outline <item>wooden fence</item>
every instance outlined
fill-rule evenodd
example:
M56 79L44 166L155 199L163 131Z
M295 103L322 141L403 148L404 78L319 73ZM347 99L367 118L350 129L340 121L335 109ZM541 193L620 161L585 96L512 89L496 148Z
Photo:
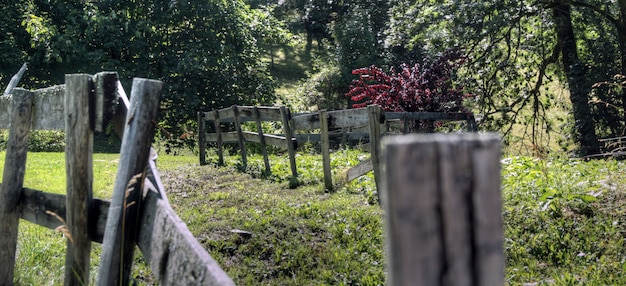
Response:
M240 149L243 165L247 164L246 142L255 142L260 143L265 165L266 172L270 173L270 167L266 145L287 149L293 178L297 177L297 168L295 158L295 151L298 146L297 142L304 142L309 141L321 143L324 172L324 180L326 189L333 190L332 175L330 165L330 130L366 125L371 126L369 134L377 134L369 140L380 140L380 122L382 118L380 107L372 106L367 108L333 111L323 111L319 113L300 114L293 116L286 107L262 107L234 106L229 108L206 112L198 112L200 164L206 164L206 155L205 151L207 142L216 142L218 152L218 164L223 164L223 144L237 142ZM263 130L261 121L278 121L282 123L283 134L266 134ZM242 131L241 123L256 121L257 132L250 132ZM225 132L221 130L225 122L233 123L235 131ZM363 174L363 168L358 166L353 171L348 173L353 176L358 173L357 177ZM212 120L215 132L207 133L206 122ZM296 131L309 131L311 130L320 130L320 134L297 134ZM372 154L377 154L379 148L371 150ZM369 162L377 162L377 156L371 156L376 159ZM378 146L377 143L370 146ZM377 122L371 125L370 122Z
M198 112L198 126L200 157L200 165L206 164L206 147L208 142L213 142L217 144L218 157L218 164L223 165L223 143L238 143L243 165L247 165L247 154L245 142L253 142L260 143L265 165L265 172L270 173L270 166L266 146L269 145L287 149L293 178L297 178L297 168L295 158L295 151L301 142L320 142L324 174L324 185L327 190L332 190L337 187L333 182L333 177L330 165L330 140L331 136L338 137L340 141L353 140L368 142L367 148L371 154L370 158L343 172L339 178L339 185L353 180L373 170L377 187L379 187L380 176L378 167L381 136L392 133L392 129L399 129L401 134L409 133L409 122L422 120L429 121L466 121L467 130L471 132L477 131L474 115L468 113L400 112L383 112L379 106L373 105L365 108L329 111L321 111L314 113L293 114L285 107L262 107L238 106L207 112ZM263 121L277 121L282 123L284 134L266 134L261 126ZM258 132L250 132L242 131L241 123L255 121ZM207 133L207 121L213 122L213 132ZM232 124L230 133L223 131L225 123ZM310 133L318 129L320 133Z
M156 123L162 82L145 79L134 79L130 103L115 73L100 73L94 76L82 74L66 75L65 85L32 91L21 89L14 89L11 97L0 97L0 128L9 128L9 139L7 144L6 161L0 193L0 263L0 285L12 285L13 281L19 218L53 229L61 226L68 236L65 272L65 285L86 285L89 281L89 265L92 241L104 243L97 280L98 285L128 285L134 248L138 246L160 285L233 285L232 281L195 239L170 206L156 167L156 157L150 146ZM66 132L66 161L67 195L54 194L23 188L28 138L31 129L60 129ZM93 132L103 130L109 123L113 124L118 135L123 136L119 165L111 202L92 197L92 162ZM53 213L64 219L65 225L55 218Z

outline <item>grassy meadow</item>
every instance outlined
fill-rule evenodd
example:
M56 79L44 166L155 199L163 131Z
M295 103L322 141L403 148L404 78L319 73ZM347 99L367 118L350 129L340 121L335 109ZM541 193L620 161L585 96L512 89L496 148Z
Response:
M321 156L312 151L300 153L297 159L300 173L300 187L289 189L289 168L286 156L272 155L272 175L262 173L263 164L260 155L252 155L247 169L243 173L237 156L226 157L226 167L218 167L213 164L199 166L197 157L191 154L181 156L159 155L158 166L172 206L201 243L234 280L237 285L384 285L386 280L382 211L377 203L371 175L359 179L332 193L323 192ZM626 285L624 235L626 231L625 183L624 162L615 160L586 161L557 157L539 160L531 157L503 156L502 161L502 189L507 285ZM15 282L19 285L62 285L65 241L61 233L21 221ZM65 192L64 153L28 153L25 187L56 193ZM94 154L94 196L101 198L110 198L117 166L118 154ZM340 150L332 154L333 173L338 173L368 156L355 150ZM151 285L155 282L141 257L136 255L133 279L139 285ZM93 243L91 285L96 280L100 245ZM242 230L252 233L251 237L242 236L232 230ZM0 166L4 165L4 153L0 153ZM208 162L214 162L218 159L211 153Z

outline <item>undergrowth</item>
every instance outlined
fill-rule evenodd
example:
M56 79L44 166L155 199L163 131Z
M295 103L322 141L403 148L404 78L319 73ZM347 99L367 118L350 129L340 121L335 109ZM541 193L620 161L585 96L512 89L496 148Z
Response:
M382 285L386 283L383 223L383 211L372 199L373 181L366 178L329 193L323 190L321 179L321 156L312 151L298 155L301 186L291 190L287 180L291 176L287 161L278 156L270 158L272 174L265 177L259 173L264 164L258 155L250 155L247 173L239 172L237 155L227 156L227 167L218 167L213 164L198 166L198 157L160 155L157 164L172 206L194 235L238 285ZM626 285L626 267L624 235L626 231L625 162L614 160L585 161L555 157L541 160L528 157L506 157L501 160L506 285ZM58 285L62 283L65 248L63 234L21 221L20 226L16 283L22 285ZM64 193L64 153L29 153L25 187L58 193ZM104 198L109 197L117 167L117 154L95 154L94 159L94 196ZM346 149L332 154L335 175L366 157L363 153ZM139 285L150 285L156 283L138 251L132 279ZM96 277L100 246L94 243L92 254L92 283Z

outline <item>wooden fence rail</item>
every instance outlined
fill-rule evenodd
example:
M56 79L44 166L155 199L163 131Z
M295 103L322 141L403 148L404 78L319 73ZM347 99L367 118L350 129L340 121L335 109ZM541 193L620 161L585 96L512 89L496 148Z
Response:
M160 95L161 82L138 78L133 81L132 102L129 101L115 73L101 73L96 75L67 75L65 85L34 91L15 89L11 99L0 97L0 115L9 117L0 117L0 128L10 127L6 156L5 168L0 193L0 266L0 285L12 285L13 281L19 217L51 229L63 224L50 214L55 214L65 220L70 239L67 244L65 285L86 285L89 281L90 241L103 242L103 250L98 276L98 285L128 285L134 245L139 247L160 285L233 285L232 281L195 239L169 205L155 164L156 154L150 155L150 143L154 130ZM66 130L67 195L53 194L22 187L30 128ZM91 185L93 177L91 152L94 131L102 130L110 122L115 126L117 135L124 134L117 177L112 202L92 197ZM48 111L47 106L55 107Z
M385 169L382 198L385 214L387 233L389 285L504 285L503 231L501 214L500 173L500 142L497 136L488 134L430 135L392 136L384 140L384 163Z

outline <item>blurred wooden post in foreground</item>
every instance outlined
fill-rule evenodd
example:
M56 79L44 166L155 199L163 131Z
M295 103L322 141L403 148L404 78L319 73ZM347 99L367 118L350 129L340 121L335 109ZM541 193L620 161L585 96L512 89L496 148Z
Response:
M387 247L389 262L389 285L504 285L503 231L502 227L500 183L500 142L498 136L487 134L475 134L453 135L431 134L427 135L396 136L384 139L384 166L382 203L386 211Z

